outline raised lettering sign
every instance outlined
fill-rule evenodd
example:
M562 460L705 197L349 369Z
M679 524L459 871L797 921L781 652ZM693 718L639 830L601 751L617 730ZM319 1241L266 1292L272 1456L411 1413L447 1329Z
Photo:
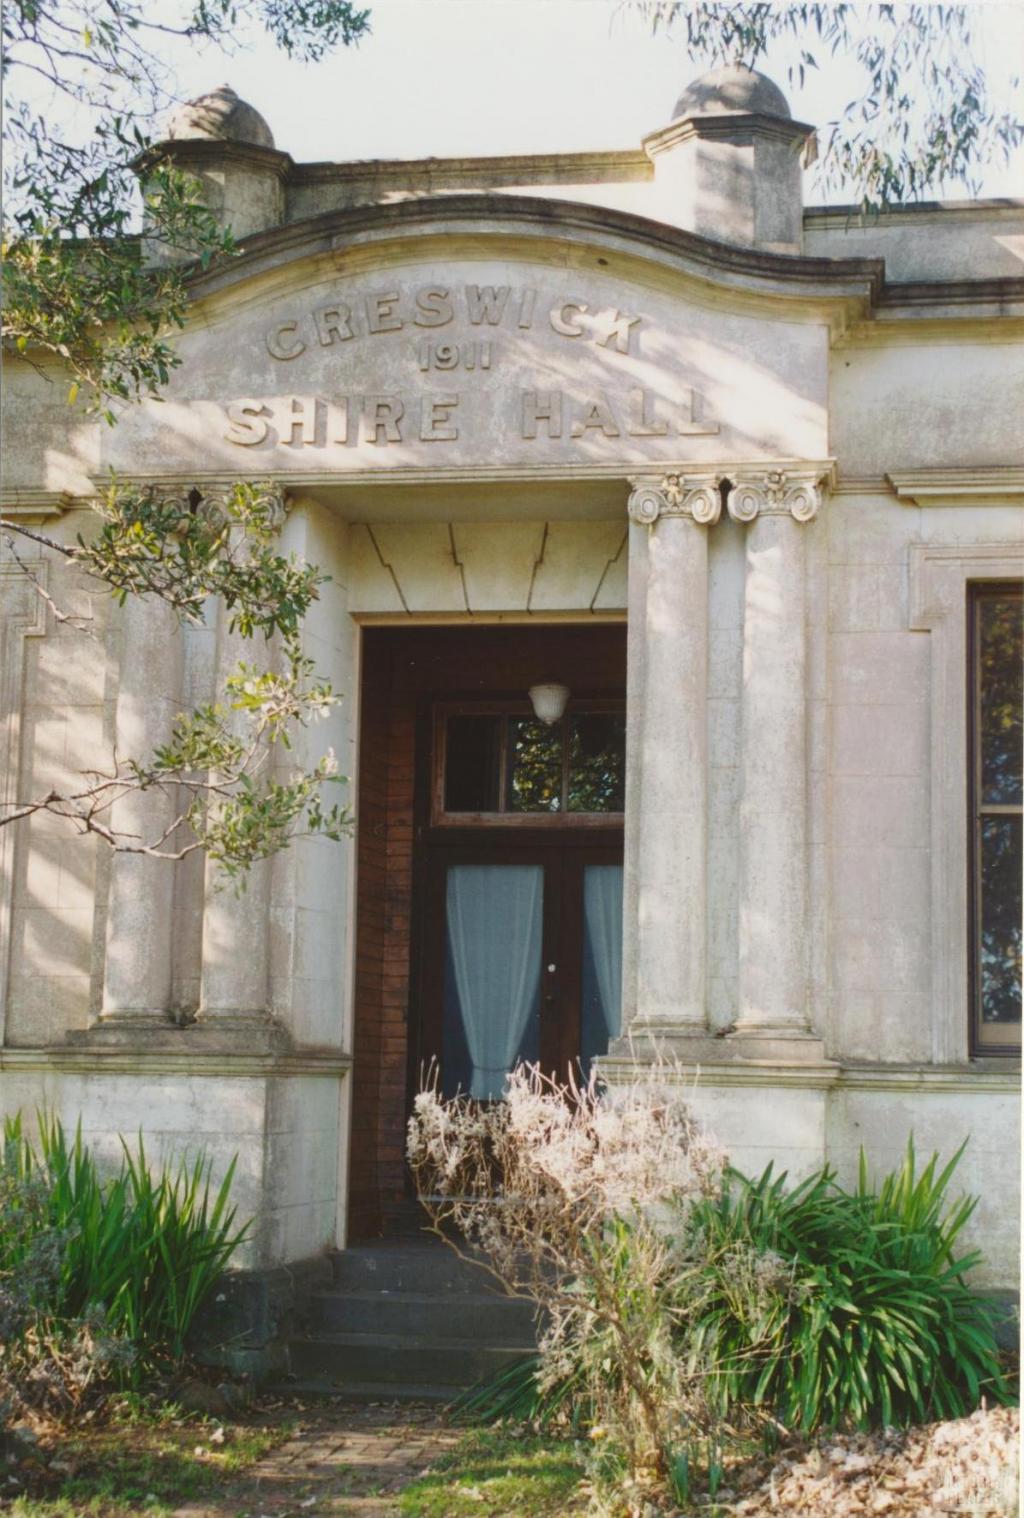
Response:
M410 441L457 441L461 433L452 414L461 399L456 391L307 397L245 398L230 402L225 408L228 425L224 440L246 447L287 445L292 447L346 445L350 440L349 415L360 416L358 440L379 446ZM604 392L579 396L556 390L523 389L511 400L518 434L523 440L594 437L598 438L715 436L720 427L700 419L697 394L687 387L682 406L645 389L633 389L620 396Z
M574 470L613 474L692 460L724 467L733 460L822 456L827 449L828 349L820 323L800 311L791 319L705 303L702 293L661 271L644 282L624 267L600 269L578 248L559 262L527 261L500 250L438 262L429 250L390 266L361 246L338 250L331 267L292 286L279 274L240 303L210 304L210 320L176 338L183 356L161 403L128 408L106 449L112 468L158 473L172 457L185 469L290 476L305 483L388 472L404 481L423 469L454 479L460 474L572 478Z

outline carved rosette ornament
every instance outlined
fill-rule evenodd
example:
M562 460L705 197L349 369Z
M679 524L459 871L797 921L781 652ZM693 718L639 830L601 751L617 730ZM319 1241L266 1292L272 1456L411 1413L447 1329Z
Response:
M700 525L712 526L720 519L722 505L719 475L691 475L667 474L656 480L641 477L630 480L633 487L628 503L628 512L631 520L640 525L652 526L663 516L688 517Z
M827 474L826 470L816 469L812 471L766 470L755 473L739 472L733 482L728 499L728 510L731 517L739 523L749 523L759 516L789 515L799 523L811 522L819 512L822 498L822 484Z

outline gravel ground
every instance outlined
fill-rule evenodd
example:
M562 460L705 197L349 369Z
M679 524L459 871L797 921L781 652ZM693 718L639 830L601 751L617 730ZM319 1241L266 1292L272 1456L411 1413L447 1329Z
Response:
M896 1518L1018 1518L1020 1410L1003 1408L977 1411L968 1418L909 1429L837 1437L807 1450L782 1452L769 1471L747 1471L747 1480L758 1483L753 1490L739 1490L748 1483L736 1480L735 1489L718 1492L719 1508L739 1518L861 1518L861 1514Z

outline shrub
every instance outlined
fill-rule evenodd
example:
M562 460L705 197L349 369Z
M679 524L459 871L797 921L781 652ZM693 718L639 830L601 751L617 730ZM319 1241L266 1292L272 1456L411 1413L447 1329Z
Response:
M234 1161L217 1191L211 1196L209 1164L201 1158L155 1177L151 1174L141 1137L134 1155L122 1141L123 1157L119 1172L104 1179L78 1128L70 1144L59 1120L40 1116L38 1152L23 1134L19 1118L5 1122L0 1192L0 1364L8 1386L30 1400L64 1406L76 1404L100 1383L126 1384L160 1360L180 1358L194 1315L246 1231L235 1227L235 1210L228 1207Z
M442 1238L454 1233L478 1247L507 1290L532 1297L542 1314L540 1389L547 1397L572 1379L571 1401L592 1413L603 1467L664 1479L680 1440L702 1415L702 1383L673 1350L673 1317L665 1309L666 1291L684 1274L683 1254L664 1224L717 1190L722 1160L689 1115L681 1094L681 1076L676 1068L656 1065L630 1085L602 1093L593 1079L583 1087L545 1077L536 1066L516 1067L501 1103L482 1104L460 1097L444 1101L433 1082L418 1095L410 1124L408 1151L420 1198Z
M971 1198L951 1203L947 1194L962 1148L940 1172L936 1156L918 1173L912 1142L900 1168L872 1190L863 1157L856 1189L845 1190L827 1166L793 1188L770 1167L755 1181L727 1168L721 1193L692 1203L679 1221L685 1241L671 1255L679 1273L660 1283L654 1310L670 1325L673 1352L682 1366L680 1381L704 1374L705 1416L678 1430L668 1476L680 1493L689 1478L690 1456L713 1444L716 1420L737 1423L750 1409L806 1431L849 1423L865 1426L964 1416L982 1400L1013 1400L999 1365L992 1306L969 1290L964 1276L981 1261L978 1251L957 1254L958 1239L976 1204ZM594 1363L603 1363L610 1378L620 1373L597 1321L573 1358L565 1342L557 1367L539 1357L520 1361L460 1399L461 1410L480 1419L521 1418L542 1426L600 1421L591 1399Z
M982 1395L1005 1401L1010 1396L999 1366L992 1306L970 1291L964 1276L980 1262L980 1252L956 1253L957 1240L976 1205L976 1198L949 1203L946 1191L964 1148L939 1172L936 1154L918 1174L912 1141L901 1166L872 1191L862 1153L857 1189L843 1190L828 1166L791 1189L770 1167L755 1181L730 1170L720 1197L696 1205L685 1222L700 1232L709 1289L699 1325L701 1353L715 1369L711 1391L722 1410L748 1402L771 1409L784 1424L809 1430L819 1426L893 1424L963 1416L977 1406ZM735 1262L753 1258L771 1279L757 1312L750 1313L752 1294Z

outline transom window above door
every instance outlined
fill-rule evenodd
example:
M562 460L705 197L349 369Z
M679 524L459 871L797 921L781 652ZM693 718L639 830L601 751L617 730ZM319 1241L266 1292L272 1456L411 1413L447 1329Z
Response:
M443 826L510 826L621 825L624 806L625 758L625 714L621 701L571 701L563 717L549 725L538 720L527 702L444 703L434 709L432 823Z

